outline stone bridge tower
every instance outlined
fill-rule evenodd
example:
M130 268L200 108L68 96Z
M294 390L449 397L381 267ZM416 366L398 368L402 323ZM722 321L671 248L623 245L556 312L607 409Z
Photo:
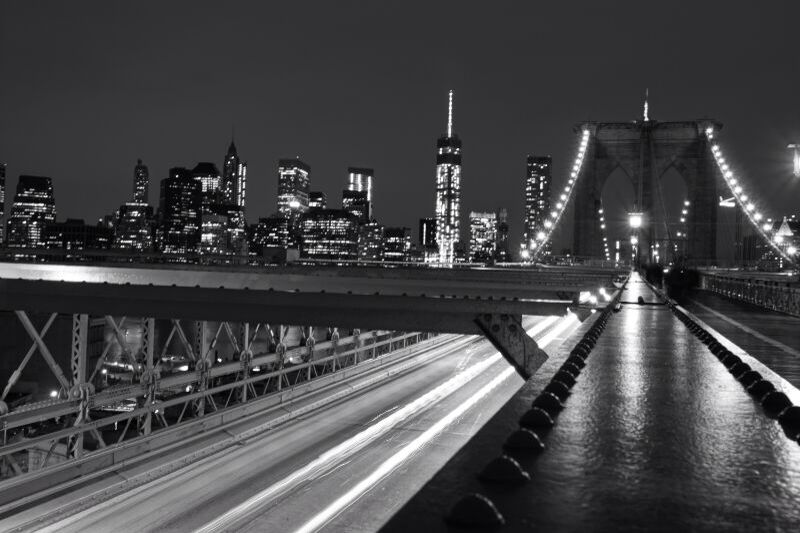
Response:
M636 210L644 213L644 224L640 232L640 257L645 261L655 233L653 216L658 205L658 182L669 168L673 168L683 177L691 204L686 225L688 236L687 255L690 260L713 263L716 259L717 185L717 169L704 131L711 126L717 132L722 125L710 119L678 122L661 122L649 120L645 111L644 120L629 122L586 122L576 126L577 133L587 128L592 133L575 195L574 253L578 256L604 257L598 211L604 186L611 173L620 168L630 180L636 195Z

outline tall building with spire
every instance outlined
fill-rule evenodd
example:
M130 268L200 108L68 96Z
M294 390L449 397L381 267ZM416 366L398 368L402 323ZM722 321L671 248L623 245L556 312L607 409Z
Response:
M443 263L452 263L454 259L455 244L460 240L460 222L461 176L461 140L453 132L453 90L449 91L447 133L437 140L436 177L436 204L435 208L436 228L436 242L439 248L439 261Z
M246 201L246 185L247 163L241 160L238 155L236 147L232 138L223 164L222 191L224 197L225 203L237 205L244 213Z
M142 163L142 159L137 159L137 163L134 169L133 196L133 203L145 204L148 203L149 195L149 174L148 167Z

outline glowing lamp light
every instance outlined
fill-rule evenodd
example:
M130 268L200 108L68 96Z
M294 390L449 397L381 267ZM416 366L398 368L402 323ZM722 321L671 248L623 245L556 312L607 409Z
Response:
M765 223L763 226L763 230L766 231L770 231L772 228L772 224L768 223Z
M636 229L642 227L643 218L641 213L629 213L629 219L630 227Z
M547 219L544 223L544 226L549 229L553 225L552 221L548 220Z
M58 396L58 392L55 390L51 390L50 395L49 393L50 398L56 398Z
M551 213L551 217L553 218L557 218L558 214L557 211L552 211Z
M691 203L687 200L684 201L684 206L687 206L687 208L690 204Z
M301 204L300 203L298 200L294 199L289 202L289 207L293 209L295 209L299 208Z
M737 185L734 189L734 191L737 195L738 194L742 192L742 187Z
M749 203L746 208L747 208L748 211L753 211L755 209L755 205L753 203Z
M754 214L754 218L756 221L760 221L763 217L762 214L757 212L757 213Z
M638 245L638 238L635 236L631 236L630 241L632 243L630 244L635 246Z
M685 218L683 217L681 217L680 220L681 223L685 223Z
M557 208L560 209L564 206L563 205L561 202L558 202L556 205Z
M544 240L546 236L544 232L543 231L539 231L536 236L537 240L542 241Z
M530 253L527 249L523 249L521 252L521 256L523 259L527 259L530 258Z
M774 238L774 242L777 244L782 244L784 239L783 236L784 235L775 235Z
M790 255L795 255L797 252L797 248L793 246L789 246L786 251Z
M562 194L561 193L560 198L562 201L567 199L567 198L566 194Z

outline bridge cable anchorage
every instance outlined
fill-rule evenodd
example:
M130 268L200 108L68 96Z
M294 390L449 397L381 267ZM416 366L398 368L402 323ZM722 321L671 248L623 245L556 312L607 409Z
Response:
M783 247L784 242L782 236L777 234L770 238L769 232L773 230L773 224L768 222L762 222L764 215L757 210L752 198L748 196L724 157L718 142L714 142L714 126L708 126L705 131L707 139L711 144L710 149L725 182L733 195L733 197L756 231L780 257L791 264L797 264L797 250L790 246Z
M475 324L479 327L486 337L498 350L503 356L516 370L521 377L527 381L532 375L548 358L547 354L541 349L533 338L529 336L522 326L520 317L506 314L491 314L487 313L479 315L475 318Z
M551 211L543 223L544 229L535 235L535 242L532 243L533 249L530 260L535 261L551 238L554 231L558 225L566 208L569 203L583 164L587 150L590 134L588 127L583 127L579 149L567 183L556 205L556 210Z

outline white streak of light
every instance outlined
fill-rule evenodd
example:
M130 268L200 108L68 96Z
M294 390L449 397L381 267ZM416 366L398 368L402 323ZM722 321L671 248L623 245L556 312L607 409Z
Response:
M305 466L238 505L197 530L197 533L209 533L224 530L231 527L231 524L253 511L258 505L269 501L275 496L290 488L297 483L304 481L316 472L363 448L407 418L441 400L501 360L501 355L496 353L487 359L468 368L379 422L327 451ZM508 368L513 372L513 368Z
M559 324L547 333L538 343L540 348L543 348L549 344L569 327L579 321L576 315L572 313L568 313L568 315L561 320Z
M444 429L490 393L495 388L512 375L516 373L512 366L505 369L491 381L437 422L418 437L406 445L379 466L370 474L295 531L298 533L306 533L316 531L359 498L411 457L416 452L440 434ZM576 315L570 313L565 317L552 316L528 330L529 334L541 326L540 331L548 327L541 325L545 322L551 324L562 317L562 321L545 336L539 344L539 348L544 348L569 326L578 321Z
M384 462L370 474L295 531L299 533L303 533L315 531L348 506L403 463L426 444L433 439L449 425L491 392L495 388L508 378L517 373L513 367L508 367L468 399L460 404L452 411Z

